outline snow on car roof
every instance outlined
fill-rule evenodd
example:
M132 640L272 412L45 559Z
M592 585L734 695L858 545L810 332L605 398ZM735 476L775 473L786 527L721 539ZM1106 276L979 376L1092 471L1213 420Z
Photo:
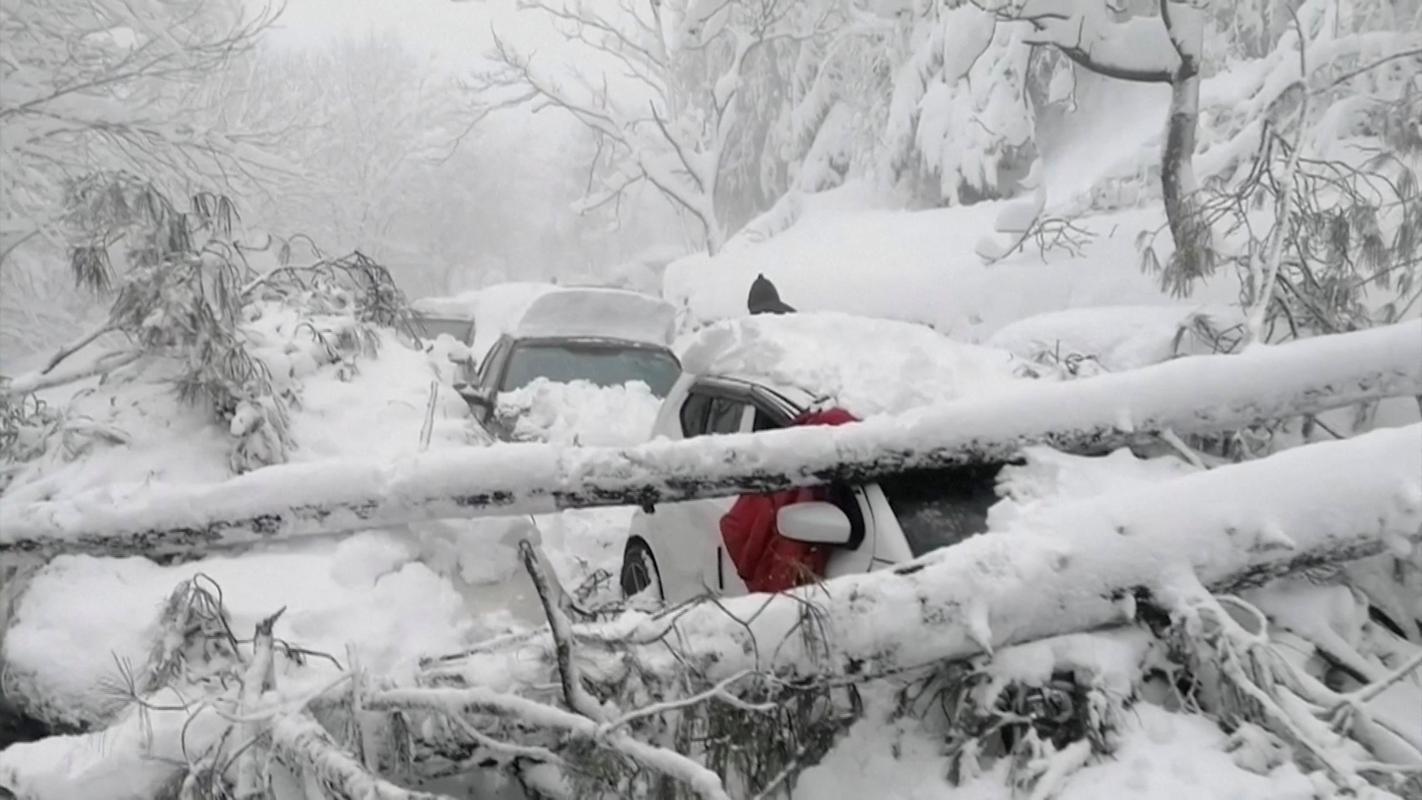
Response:
M826 312L762 315L720 322L703 329L685 348L681 356L686 372L754 380L773 387L790 387L826 399L860 417L892 413L968 395L994 392L1019 379L1022 362L1007 351L954 341L922 325Z
M672 340L676 314L675 307L656 297L623 290L599 288L578 288L552 291L533 300L513 332L516 337L584 336L612 338L668 346Z

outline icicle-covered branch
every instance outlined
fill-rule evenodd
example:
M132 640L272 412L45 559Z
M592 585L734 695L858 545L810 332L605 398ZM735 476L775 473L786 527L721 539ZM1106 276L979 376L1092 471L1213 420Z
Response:
M418 520L547 512L565 508L652 504L845 481L856 484L905 470L1011 459L1026 445L1045 444L1071 451L1099 451L1172 429L1177 435L1235 429L1266 420L1309 414L1379 398L1422 394L1422 322L1410 322L1361 332L1317 338L1238 355L1183 358L1131 372L1058 383L1025 380L1020 388L842 427L793 429L614 448L513 444L413 456L402 460L318 462L272 466L211 486L143 485L97 489L66 499L23 505L0 501L0 549L161 554L303 534L359 529Z

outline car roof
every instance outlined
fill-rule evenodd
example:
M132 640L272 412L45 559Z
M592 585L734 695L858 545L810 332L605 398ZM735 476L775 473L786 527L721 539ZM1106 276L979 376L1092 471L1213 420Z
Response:
M681 352L684 368L690 373L734 380L771 389L805 409L822 402L842 408L862 418L897 412L949 399L998 391L1021 379L1022 361L1006 351L955 341L922 325L833 313L801 313L781 315L763 315L719 322L703 330Z
M540 296L531 303L511 333L517 339L571 337L597 338L638 342L666 346L671 345L676 315L675 307L659 298L625 290L601 288L571 288L551 291Z
M515 333L506 335L512 343L538 345L579 344L608 345L662 351L679 362L679 358L669 346L659 343L605 336L559 335L537 336L521 336Z

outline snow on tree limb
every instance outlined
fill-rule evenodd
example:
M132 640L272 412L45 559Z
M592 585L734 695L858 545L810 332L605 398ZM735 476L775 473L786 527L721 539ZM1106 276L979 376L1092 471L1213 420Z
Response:
M403 789L372 773L352 755L343 750L325 729L305 711L283 717L274 722L271 729L272 750L276 758L323 790L324 796L339 800L452 800L450 796Z
M69 498L26 505L0 502L0 549L162 554L304 534L362 529L419 520L547 512L566 508L652 504L845 481L862 483L907 469L1009 459L1030 443L1083 452L1114 447L1169 429L1180 435L1236 429L1261 421L1318 412L1385 397L1422 395L1422 322L1410 322L1355 333L1317 338L1237 355L1183 358L1131 372L1061 383L1026 381L1020 388L837 428L794 429L615 448L512 444L452 452L426 453L395 461L312 462L268 467L212 486L135 485L100 488Z
M573 632L591 673L616 676L624 669L672 676L687 663L713 682L745 669L773 673L785 679L861 678L974 655L1018 643L1130 621L1141 607L1155 607L1184 583L1228 593L1307 568L1417 547L1422 533L1422 424L1291 450L1267 458L1073 503L1006 531L982 535L889 570L839 578L795 592L700 603L652 617L630 614L608 623L576 625ZM546 683L553 660L547 634L506 649L493 647L429 667L421 682L443 686L476 685L502 690ZM802 635L807 613L815 618L817 636Z

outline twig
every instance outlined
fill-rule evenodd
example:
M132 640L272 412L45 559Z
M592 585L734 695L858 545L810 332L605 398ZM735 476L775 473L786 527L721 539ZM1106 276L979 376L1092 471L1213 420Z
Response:
M431 381L428 400L420 436L419 451L424 452L428 450L431 439L439 387L439 381Z
M8 383L0 384L0 397L13 397L42 391L97 376L106 374L136 361L144 354L141 350L132 350L108 353L86 367L70 372L57 375L46 375L39 373L32 373L18 378Z
M572 607L570 599L553 577L543 553L527 540L519 542L520 555L538 593L548 619L565 700L577 716L579 732L585 731L594 741L603 742L641 765L682 781L705 800L730 800L719 777L704 766L677 752L645 743L607 725L608 713L582 684L580 674L573 657L571 624L567 612Z
M51 372L59 363L102 336L115 330L111 322L105 322L104 324L75 340L63 346L50 358L45 367L40 370L40 375L45 375Z
M1291 199L1301 151L1309 106L1309 96L1306 87L1308 73L1304 31L1296 13L1292 13L1299 40L1300 77L1297 85L1303 88L1294 140L1277 191L1274 226L1266 252L1263 272L1253 275L1255 296L1246 316L1244 343L1246 347L1258 342L1263 331L1263 323L1272 298L1282 259L1282 247L1289 219Z
M249 713L260 704L262 694L275 686L273 642L273 626L285 610L285 606L257 624L253 644L253 657L243 674L240 707L242 712ZM237 800L246 800L263 797L266 793L266 783L262 775L262 754L254 745L263 735L262 726L254 721L243 725L243 734L246 743L238 767L236 794Z
M619 731L604 738L599 735L600 724L579 714L529 699L480 686L461 689L395 689L372 693L367 699L366 707L370 709L393 710L422 709L435 712L490 713L516 720L522 723L561 730L579 739L609 747L644 767L684 782L701 797L710 800L730 800L716 774L688 757L672 750L642 742Z
M739 709L763 712L774 710L777 706L773 703L750 704L725 692L729 687L744 678L757 673L747 670L743 670L704 691L686 698L653 704L629 713L613 721L605 723L600 730L601 735L638 720L720 698Z
M366 800L373 797L382 800L455 800L447 795L405 790L370 772L356 759L337 745L328 732L306 711L277 719L271 730L273 754L283 763L323 790L332 800Z

